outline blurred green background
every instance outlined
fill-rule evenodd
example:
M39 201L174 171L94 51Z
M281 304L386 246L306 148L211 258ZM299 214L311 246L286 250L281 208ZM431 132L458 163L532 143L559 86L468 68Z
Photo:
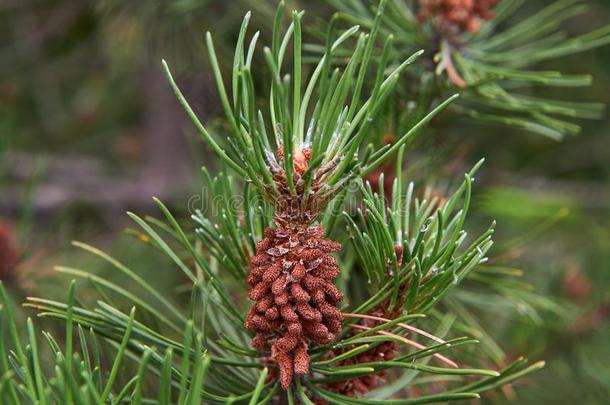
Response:
M65 294L65 282L52 273L53 263L83 262L101 273L69 245L75 238L105 247L126 262L148 263L149 255L125 242L130 236L121 230L129 223L124 211L152 212L152 195L170 203L186 219L188 198L197 192L199 166L206 163L206 151L174 98L161 73L161 58L168 60L189 100L206 122L215 123L221 112L203 47L204 31L213 30L224 63L231 63L231 47L244 12L254 7L254 25L266 27L275 2L200 0L98 1L4 0L0 4L0 238L16 247L17 257L11 261L6 252L0 274L15 296ZM509 358L520 354L547 361L547 368L504 393L483 399L494 403L514 399L520 403L606 403L610 393L610 136L610 119L607 113L602 121L582 122L582 134L556 142L534 134L496 127L478 126L459 121L430 130L416 152L417 167L437 167L433 176L415 172L413 176L426 179L457 178L481 157L488 158L475 188L474 223L498 219L495 259L524 272L522 279L558 305L535 315L500 307L485 321L486 332L498 340ZM591 73L596 79L587 91L563 92L561 98L610 103L610 46L537 66L542 69L560 66L565 73ZM567 31L577 34L610 22L610 1L589 0L590 13L572 20ZM290 7L305 9L310 23L331 13L323 1L291 1ZM158 274L163 265L149 262L149 270Z

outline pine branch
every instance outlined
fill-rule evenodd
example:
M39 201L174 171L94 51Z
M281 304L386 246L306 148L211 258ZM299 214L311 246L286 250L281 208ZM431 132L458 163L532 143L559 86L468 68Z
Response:
M523 16L520 10L524 5L523 0L501 0L493 11L484 8L495 5L496 1L482 0L474 3L473 9L456 10L460 7L468 7L458 2L427 3L420 0L419 5L401 0L389 1L388 10L384 15L380 30L381 36L393 36L406 54L420 48L436 49L430 64L420 66L420 76L425 72L435 72L437 84L434 89L413 89L405 83L402 88L404 98L431 97L424 92L432 91L432 99L437 99L448 91L459 91L463 97L450 109L482 123L509 126L541 134L557 140L568 134L577 134L581 128L572 119L600 119L605 107L600 103L566 102L553 98L546 99L530 97L529 93L541 93L556 87L582 87L591 85L592 80L589 75L566 75L558 71L531 70L539 62L577 54L610 44L610 27L606 26L572 38L561 29L564 22L588 11L583 1L573 0L557 1L531 15ZM332 5L341 11L340 16L351 24L369 25L375 12L362 1L328 0Z
M231 136L223 138L205 128L178 88L165 62L163 66L171 88L224 170L214 176L203 169L204 194L201 207L192 217L196 232L188 232L161 201L155 199L163 219L128 214L140 229L129 232L188 281L183 288L191 295L182 306L159 292L139 272L89 244L74 243L121 273L135 288L76 268L60 266L57 271L82 279L95 289L101 299L91 304L81 303L72 283L66 302L30 297L25 305L38 311L38 317L65 321L64 350L50 333L42 333L54 357L47 370L41 361L34 323L27 321L27 347L21 345L6 293L0 287L2 326L8 325L11 350L3 332L0 338L0 397L4 403L39 402L118 403L122 401L191 404L203 402L264 404L274 400L346 404L413 404L478 398L481 393L509 383L542 367L542 362L528 366L523 358L498 371L466 366L463 349L479 341L454 334L460 321L448 311L439 317L437 304L472 274L486 260L494 225L470 241L464 229L471 201L471 187L478 163L447 201L414 198L414 186L403 184L402 161L407 145L455 96L419 108L394 144L375 149L373 123L383 118L388 101L422 51L401 55L393 47L394 41L404 43L405 37L387 35L389 27L396 27L402 17L413 23L415 17L397 2L381 0L364 23L367 34L354 25L336 37L331 23L321 57L309 66L302 55L303 12L292 12L288 27L283 30L284 4L280 2L274 22L271 46L263 49L266 72L253 63L259 33L248 38L249 13L242 21L227 90L210 33L206 37L209 57ZM391 190L384 190L383 175L376 190L362 179L397 154L397 172ZM327 235L345 225L356 251L339 259L332 255L343 248ZM264 100L255 93L254 78L270 75ZM342 212L347 197L354 197L361 208L354 217ZM116 352L101 361L99 348L111 348ZM357 2L351 2L348 11L369 12ZM414 387L421 385L434 394L414 395ZM568 113L570 105L554 105L554 112ZM343 52L349 52L349 60L333 65ZM381 387L384 376L392 376L392 384ZM384 44L380 55L375 54L378 41ZM348 185L358 185L357 193L349 193ZM357 281L366 277L368 291ZM144 385L145 374L156 386ZM285 72L290 58L293 65L289 75ZM389 399L397 394L410 399ZM532 107L541 101L529 99ZM233 205L238 196L243 205ZM77 333L80 345L73 344Z

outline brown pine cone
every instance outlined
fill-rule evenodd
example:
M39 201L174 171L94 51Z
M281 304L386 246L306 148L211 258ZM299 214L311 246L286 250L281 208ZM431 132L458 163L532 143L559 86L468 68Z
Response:
M420 0L420 9L418 14L418 18L420 22L431 20L442 30L446 33L460 33L466 31L474 33L479 30L481 20L489 20L495 17L493 10L498 0Z
M285 390L291 384L294 374L306 374L309 370L309 360L308 347L309 343L326 344L334 340L335 336L341 329L342 316L337 304L342 298L341 292L334 286L333 281L339 274L339 269L335 258L329 254L340 250L341 244L324 238L324 230L322 225L309 227L301 226L281 229L267 228L265 232L265 238L257 244L256 254L251 260L251 269L248 279L250 299L255 302L246 318L245 325L248 330L257 333L251 345L259 350L271 349L271 355L279 369L279 377L281 385Z
M13 271L17 263L18 257L18 250L13 231L12 230L8 223L4 222L0 219L0 280L7 280L13 276Z
M327 388L332 391L351 397L358 397L378 387L385 378L387 374L387 370L383 370L374 374L353 378L349 380L332 383L327 384ZM367 351L345 361L340 363L341 366L354 365L370 362L391 361L400 347L397 342L389 341L381 344ZM345 350L353 349L351 347Z
M387 374L386 370L379 371L381 372L360 377L356 377L346 381L341 381L327 384L326 387L330 390L351 397L358 397L378 387L385 378ZM393 341L387 341L358 355L343 361L337 365L342 366L355 365L370 362L374 362L389 361L394 359L397 351L400 349L400 345ZM364 326L371 328L379 325L384 322L367 319L363 319L359 322ZM385 304L379 308L371 311L370 315L378 317L383 317L387 315L384 310ZM337 350L333 354L336 356L353 349L356 346L352 346ZM352 335L357 333L355 330Z
M387 374L386 370L379 371L381 372L360 377L356 377L349 380L326 384L326 387L330 390L351 397L358 397L378 387L385 378ZM400 349L400 345L393 341L387 341L356 356L340 362L339 366L355 365L370 362L390 361L394 359L397 351ZM383 302L376 308L370 311L369 315L379 318L395 318L399 311L395 309L403 306L400 300L397 306L391 309L388 302ZM360 324L368 328L373 328L383 323L381 321L364 318L360 320ZM395 244L394 248L399 268L401 266L403 257L403 247ZM355 345L333 351L333 355L337 356L356 347ZM404 297L404 290L405 286L402 286L399 296ZM352 331L351 336L355 335L358 331ZM391 276L388 263L388 275Z

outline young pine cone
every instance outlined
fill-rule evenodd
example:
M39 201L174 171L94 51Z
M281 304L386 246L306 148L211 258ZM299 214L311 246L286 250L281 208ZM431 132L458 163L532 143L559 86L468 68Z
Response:
M350 397L359 397L368 392L380 386L386 377L387 371L383 370L376 373L352 378L348 380L329 383L325 384L327 389ZM386 341L366 351L348 359L341 361L336 365L343 366L357 365L370 362L380 362L393 360L400 348L399 344L393 341ZM384 317L389 316L385 310L385 305L380 306L368 314L377 317ZM360 323L365 327L372 328L384 323L376 320L362 319ZM341 349L335 350L333 355L337 356L350 350L356 347L355 345ZM360 331L356 330L350 333L352 336ZM324 402L319 403L324 405Z
M333 281L339 274L339 269L335 258L329 254L340 250L341 245L324 237L324 228L320 225L309 227L305 226L283 227L279 229L269 228L265 229L265 238L256 245L256 254L251 260L251 269L248 279L250 299L255 302L246 318L245 325L248 330L257 333L251 345L261 351L271 349L271 356L279 368L279 377L282 387L286 390L291 383L295 374L306 374L309 370L309 359L308 347L309 343L322 344L330 343L341 330L342 316L337 306L342 297L341 292L334 286Z
M358 397L378 387L385 378L387 374L386 369L376 373L358 377L355 377L345 381L340 381L326 384L327 389L351 397ZM339 362L337 366L345 366L356 365L371 362L391 361L395 358L396 354L400 349L400 345L394 341L386 341L366 351L348 359ZM377 318L388 318L392 319L399 315L400 310L395 309L402 307L405 294L405 286L402 286L399 293L399 297L402 297L395 306L394 309L390 309L390 302L384 302L367 314ZM359 321L361 325L367 328L373 328L378 326L383 323L382 321L364 318ZM399 269L402 264L403 254L403 247L397 244L394 248ZM355 345L339 349L334 351L333 355L337 356L355 348ZM351 332L352 336L359 332L359 330L355 330ZM387 273L391 276L390 268L388 263ZM318 405L325 405L324 401L320 401Z
M327 384L327 388L332 391L351 397L358 397L378 387L385 378L387 374L387 370L383 370L376 373L353 378L346 381L341 381ZM389 361L393 360L399 348L398 343L391 341L387 341L359 355L340 363L341 366L356 365L363 363Z
M497 4L497 0L420 0L420 11L417 18L422 22L431 19L443 30L455 33L460 33L464 31L468 31L474 33L479 30L481 20L487 20L492 19L495 15L492 9Z

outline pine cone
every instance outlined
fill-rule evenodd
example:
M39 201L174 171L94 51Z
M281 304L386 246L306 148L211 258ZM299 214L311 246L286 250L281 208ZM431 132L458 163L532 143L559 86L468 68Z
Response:
M340 274L336 259L329 254L340 250L341 244L324 238L324 228L320 225L310 227L270 228L265 229L265 238L257 244L256 254L251 260L251 269L248 279L250 299L255 302L246 318L245 325L248 330L257 333L251 345L261 351L270 347L272 356L279 368L281 385L285 389L291 384L294 374L306 374L309 370L309 360L308 347L309 343L326 344L334 340L335 335L341 331L342 316L337 306L343 296L332 282Z
M341 394L352 397L358 397L378 387L385 378L387 374L386 369L376 373L350 379L350 380L326 384L328 389ZM390 361L394 359L396 353L399 349L399 345L395 342L389 341L381 344L359 355L340 363L341 366L355 365L370 362Z
M459 34L465 31L474 33L479 30L481 20L491 20L495 15L492 9L497 4L497 0L420 0L420 10L418 14L418 19L422 22L429 20L433 20L436 25L446 34Z
M377 373L338 382L325 384L329 390L351 397L358 397L378 387L385 378L387 374L387 370L383 370ZM342 366L355 365L370 362L390 361L394 359L396 353L400 348L399 344L393 341L387 341L376 346L358 355L343 361L339 362L338 366ZM391 319L397 317L399 312L395 308L402 308L403 301L399 301L395 307L390 308L389 302L384 302L368 314L380 318ZM374 328L384 322L368 319L361 319L360 323L369 328ZM403 252L403 247L397 244L394 248L399 268L402 264ZM354 345L333 351L333 355L337 356L357 347ZM405 297L404 290L407 287L402 285L398 296ZM351 336L355 335L357 331L352 331ZM388 265L388 275L391 276L390 270Z
M326 387L330 390L351 397L358 397L378 387L385 378L387 374L387 370L383 370L377 373L350 379L346 381L341 381L327 384ZM397 352L400 348L399 344L393 341L387 341L356 356L340 362L337 366L343 366L356 365L369 362L374 362L389 361L393 360ZM387 312L384 307L386 305L382 305L369 313L377 317L387 317ZM383 322L373 320L363 319L360 323L370 328L378 326ZM337 350L333 353L336 356L353 349L356 346L349 346L345 348ZM351 332L352 336L358 332Z
M7 280L13 276L13 271L18 259L18 251L16 242L11 227L0 219L0 280Z

